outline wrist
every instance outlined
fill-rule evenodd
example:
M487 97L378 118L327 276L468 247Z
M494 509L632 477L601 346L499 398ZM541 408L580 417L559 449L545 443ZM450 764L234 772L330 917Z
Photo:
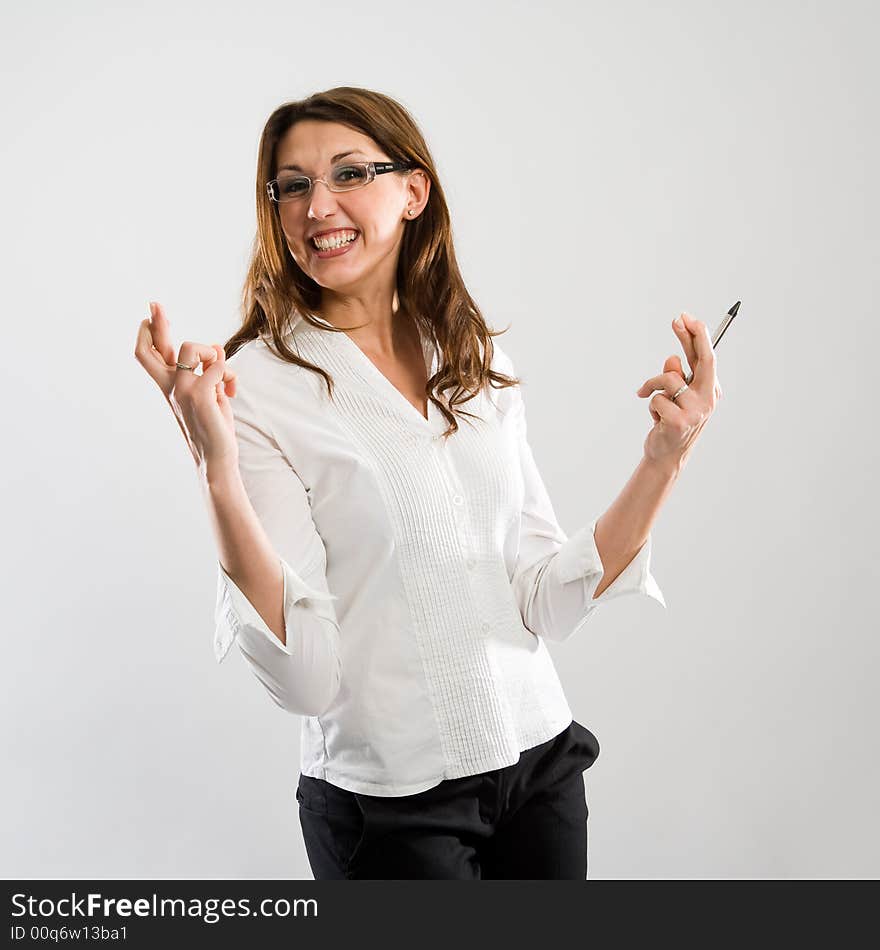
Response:
M650 473L655 477L662 480L673 481L678 478L686 462L686 458L674 459L653 459L644 455L639 465L642 469Z
M199 469L200 480L204 488L214 494L223 494L236 491L243 486L237 460L232 464L225 462L211 465L211 464L204 465Z

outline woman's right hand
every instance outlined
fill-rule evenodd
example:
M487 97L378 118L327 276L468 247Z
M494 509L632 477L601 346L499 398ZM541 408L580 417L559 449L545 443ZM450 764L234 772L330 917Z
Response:
M220 344L183 343L176 358L170 335L170 325L160 303L150 303L151 316L140 323L134 356L161 389L176 418L196 464L202 474L207 474L207 470L238 469L238 448L229 398L235 396L236 374L227 369L224 350ZM177 368L177 361L195 368L202 363L203 374Z

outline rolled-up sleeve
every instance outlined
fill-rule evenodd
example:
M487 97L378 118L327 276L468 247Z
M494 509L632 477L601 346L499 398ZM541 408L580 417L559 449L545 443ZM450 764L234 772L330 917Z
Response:
M225 659L234 641L275 703L289 712L312 716L323 713L338 693L341 676L339 629L332 595L327 586L325 548L313 522L306 488L277 443L268 426L258 418L249 388L240 371L237 383L238 394L231 400L239 452L239 467L245 490L263 527L278 554L283 576L283 597L286 644L282 643L218 561L214 643L215 658L219 664Z
M651 536L609 587L597 598L592 598L604 575L604 569L595 540L596 517L569 537L560 526L528 441L525 407L519 387L513 387L509 412L513 413L524 490L516 560L509 579L525 626L533 633L550 640L564 641L578 631L593 614L597 607L614 598L634 594L643 594L657 601L666 609L665 599L651 571ZM501 370L515 376L510 358L502 357L507 369Z

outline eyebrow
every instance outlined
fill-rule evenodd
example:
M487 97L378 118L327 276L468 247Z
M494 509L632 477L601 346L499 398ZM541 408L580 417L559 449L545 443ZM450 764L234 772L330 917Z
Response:
M363 151L356 149L336 154L331 159L331 165L334 164L341 159L354 154L366 155ZM280 166L278 171L284 170L303 171L301 167L295 164L287 164L289 165Z

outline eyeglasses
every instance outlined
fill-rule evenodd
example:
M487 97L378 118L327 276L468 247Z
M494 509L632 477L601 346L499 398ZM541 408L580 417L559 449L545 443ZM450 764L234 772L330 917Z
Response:
M414 167L412 162L361 162L336 165L332 170L328 180L321 178L311 179L306 175L292 174L284 175L267 183L266 187L270 200L277 202L287 202L307 198L312 192L315 183L320 181L332 192L345 192L364 187L378 175Z

